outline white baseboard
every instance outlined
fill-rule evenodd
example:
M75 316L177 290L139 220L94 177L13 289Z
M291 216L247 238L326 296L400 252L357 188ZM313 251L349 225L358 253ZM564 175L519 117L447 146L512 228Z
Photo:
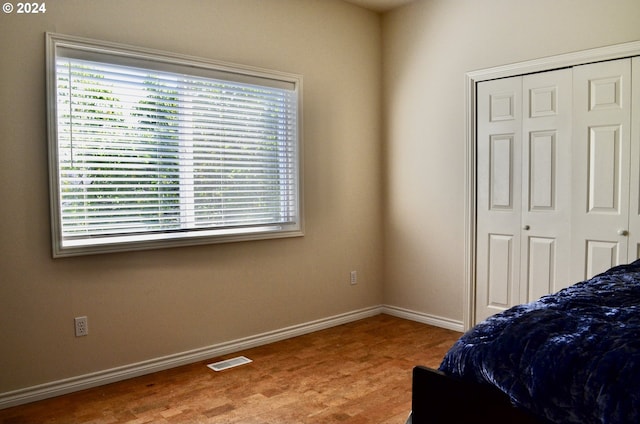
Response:
M456 331L463 332L464 326L463 322L433 315L423 313L389 305L382 305L381 309L381 313L391 315L397 317L422 323L448 329Z
M157 358L124 366L43 384L0 394L0 409L32 402L77 391L123 380L179 366L197 362L294 337L325 329L381 314L383 310L383 306L375 306L277 330L189 351Z

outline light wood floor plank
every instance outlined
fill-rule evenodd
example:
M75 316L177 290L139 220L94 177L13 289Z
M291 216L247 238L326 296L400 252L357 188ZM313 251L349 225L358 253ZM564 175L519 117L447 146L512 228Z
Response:
M62 423L172 423L284 424L293 423L402 424L408 415L411 407L411 369L418 364L437 367L445 353L461 334L457 332L385 315L380 315L325 330L209 360L26 405L0 410L0 424L39 423L45 424ZM205 366L210 363L242 355L251 358L252 363L216 373Z

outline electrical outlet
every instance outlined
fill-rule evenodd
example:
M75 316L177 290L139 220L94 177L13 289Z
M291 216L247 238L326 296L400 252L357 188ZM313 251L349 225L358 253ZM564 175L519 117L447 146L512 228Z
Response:
M351 271L350 276L350 284L353 285L357 284L357 271L353 270L355 271Z
M87 336L88 334L88 318L85 316L80 316L82 317L77 317L74 319L75 323L75 335L76 337Z

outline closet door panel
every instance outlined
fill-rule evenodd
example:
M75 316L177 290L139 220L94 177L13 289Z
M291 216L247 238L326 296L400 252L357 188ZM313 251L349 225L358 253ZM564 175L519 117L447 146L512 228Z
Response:
M557 268L556 262L558 254L556 246L557 241L555 238L527 237L528 245L528 262L527 267L528 273L527 277L528 285L528 300L535 300L554 291L557 278L554 274Z
M508 308L511 304L511 294L513 283L513 275L511 272L513 261L513 236L509 235L490 234L488 238L489 242L488 251L489 264L488 271L488 283L486 292L481 294L487 297L481 301L490 309L494 309L496 312Z
M495 212L512 212L514 208L513 198L517 187L514 187L514 172L513 170L516 165L514 162L514 154L516 138L514 133L508 134L491 134L489 137L489 176L488 192L489 200L489 210Z
M528 205L529 211L553 211L556 205L555 194L557 190L556 174L555 169L557 146L557 135L556 131L531 131L529 139L529 179L528 190L529 194L528 201Z
M570 252L571 152L572 75L570 69L523 76L523 116L522 131L523 147L522 174L523 182L522 207L521 288L521 302L536 300L541 296L558 290L568 284Z
M624 256L619 251L620 244L616 242L612 242L588 240L586 244L586 267L587 265L586 274L593 276L615 265L616 265L626 261L620 259Z
M521 103L522 77L515 77L506 79L479 83L477 92L478 112L477 145L478 163L477 187L476 290L475 297L477 322L519 303L520 250L521 182Z
M593 127L589 128L588 140L587 173L588 177L587 186L587 214L612 214L619 215L624 212L620 209L623 202L619 177L622 173L620 152L621 146L621 129L620 125L610 126Z
M573 86L574 90L573 194L574 198L572 210L572 279L576 281L588 278L612 266L627 262L629 223L629 196L630 190L629 177L631 134L631 59L619 60L578 66L574 68Z

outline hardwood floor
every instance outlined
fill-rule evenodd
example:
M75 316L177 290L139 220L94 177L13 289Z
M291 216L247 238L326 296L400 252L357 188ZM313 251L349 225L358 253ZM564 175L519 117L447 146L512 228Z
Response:
M413 366L418 364L437 367L448 349L461 334L456 332L386 315L380 315L362 320L218 358L21 406L0 410L0 423L178 423L281 423L403 424L411 409L411 373ZM242 355L251 358L252 363L216 373L205 366L210 363Z

